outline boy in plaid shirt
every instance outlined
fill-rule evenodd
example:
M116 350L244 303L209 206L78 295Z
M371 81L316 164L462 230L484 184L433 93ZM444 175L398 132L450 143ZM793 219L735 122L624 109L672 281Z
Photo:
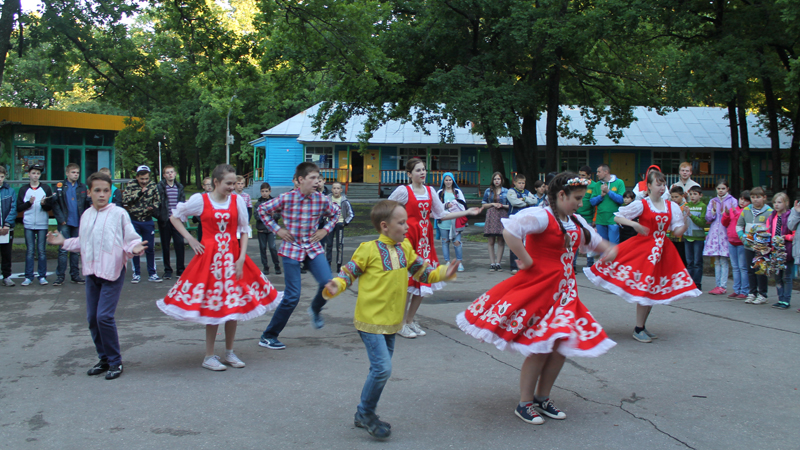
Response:
M315 163L304 162L297 166L295 176L298 188L288 192L260 205L257 210L259 218L269 229L283 240L278 251L283 260L285 283L284 297L260 339L259 345L271 349L284 349L285 345L277 339L298 303L301 290L301 264L305 262L319 285L317 292L308 311L312 320L312 326L319 330L324 324L320 314L325 301L321 294L325 286L332 277L330 267L325 256L325 252L321 243L332 230L338 221L339 209L327 196L317 191L319 180L319 168ZM272 217L275 212L282 212L284 228L280 227ZM321 217L329 218L324 228L317 228Z

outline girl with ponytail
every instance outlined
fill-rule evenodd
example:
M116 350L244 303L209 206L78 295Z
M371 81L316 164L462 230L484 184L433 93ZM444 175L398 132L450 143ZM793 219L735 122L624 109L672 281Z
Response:
M484 342L492 343L500 350L517 352L525 356L520 376L520 401L514 413L525 422L533 424L545 423L541 415L554 419L566 419L566 414L558 409L548 397L567 356L599 356L615 345L578 297L573 261L577 250L602 252L602 261L613 260L616 255L616 247L601 238L576 212L581 205L589 180L580 179L575 173L561 173L551 180L548 187L549 206L542 208L528 208L503 221L503 236L509 247L519 257L517 274L497 285L474 301L466 311L457 317L458 326L466 333Z

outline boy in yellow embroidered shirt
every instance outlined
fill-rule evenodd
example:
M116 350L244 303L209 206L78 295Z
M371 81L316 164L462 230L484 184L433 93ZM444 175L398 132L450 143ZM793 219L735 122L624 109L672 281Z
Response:
M323 297L327 300L336 296L360 278L354 321L356 327L367 350L370 366L369 374L365 383L354 421L355 426L365 428L374 437L385 440L391 433L391 425L379 420L375 410L385 385L391 374L391 360L394 348L395 335L403 326L409 273L416 280L426 283L433 283L455 279L459 261L454 259L451 264L432 268L416 254L413 247L404 237L408 230L406 210L396 201L384 200L374 206L370 215L373 225L380 233L379 239L362 243L353 255L352 260L343 266L338 276L330 281L323 292Z

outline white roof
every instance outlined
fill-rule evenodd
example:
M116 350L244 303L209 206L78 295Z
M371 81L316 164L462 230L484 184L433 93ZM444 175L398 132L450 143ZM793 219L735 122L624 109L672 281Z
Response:
M686 107L662 116L645 107L635 107L634 114L637 120L624 130L624 135L617 144L606 136L607 128L600 124L595 131L596 147L710 148L730 149L730 132L726 115L728 109L704 107ZM325 140L313 132L312 122L319 108L318 104L261 133L262 136L275 136L296 137L300 143L358 143L358 134L363 130L364 116L354 116L348 121L343 141L337 137ZM375 131L368 143L379 145L441 145L440 128L437 124L426 125L427 134L417 130L412 123L394 120L383 125ZM751 148L770 148L770 141L766 132L761 130L757 116L748 114L747 119ZM458 127L454 129L454 141L446 144L455 145L487 145L482 136L471 133L469 128ZM584 133L586 126L578 108L564 106L561 113L571 119L570 127ZM539 144L543 146L546 141L545 135L546 113L537 121L537 136ZM558 144L563 147L582 146L578 139L559 137ZM791 136L781 131L780 142L782 149L790 146ZM512 145L511 138L502 138L499 145Z

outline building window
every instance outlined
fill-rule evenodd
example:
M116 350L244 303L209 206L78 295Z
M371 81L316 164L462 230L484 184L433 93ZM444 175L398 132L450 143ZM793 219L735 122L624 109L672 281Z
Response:
M426 162L427 156L427 148L398 148L398 170L405 170L405 166L407 161L415 157L420 158L424 162Z
M459 171L459 154L460 150L457 148L435 148L431 150L431 166L428 170L437 171Z
M653 151L653 164L659 166L664 174L679 174L679 167L681 163L681 156L679 151Z
M27 147L17 146L16 149L15 168L14 173L18 179L28 178L28 167L38 164L39 165L46 168L46 157L47 149L42 147Z
M707 175L712 173L712 154L703 152L692 152L690 159L693 167L693 175Z
M317 164L320 168L325 169L333 168L333 147L305 147L305 161Z
M587 150L560 150L561 164L560 171L571 171L577 173L582 166L588 165L588 154Z

